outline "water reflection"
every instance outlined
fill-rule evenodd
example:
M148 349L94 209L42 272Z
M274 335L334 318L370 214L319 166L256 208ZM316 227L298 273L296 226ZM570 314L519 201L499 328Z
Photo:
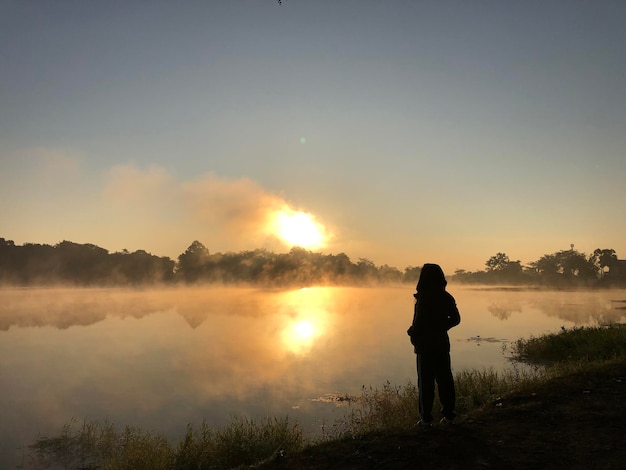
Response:
M301 354L310 350L314 340L320 333L320 329L314 325L308 318L291 322L282 334L283 341L289 350L297 354Z
M315 342L324 336L330 327L330 317L329 309L332 304L332 290L325 288L305 288L300 290L285 293L279 298L278 302L285 316L285 327L281 333L282 342L289 352L300 355L310 352Z
M497 318L501 320L507 320L513 313L517 312L521 312L523 308L519 302L520 301L511 301L504 303L502 301L491 303L488 307L488 311Z
M498 299L492 300L487 309L492 315L501 320L510 319L512 315L535 310L546 316L558 318L574 325L584 325L595 324L604 325L619 322L623 315L619 307L621 300L615 300L614 295L620 295L620 291L534 291L508 290L497 293L492 289L473 289L478 293L484 293L486 297Z
M394 288L313 288L287 291L244 288L193 288L144 291L117 289L0 289L0 389L3 393L0 410L0 468L9 468L7 454L33 441L38 434L54 434L73 417L110 421L144 427L177 438L184 432L187 423L204 421L217 426L229 422L233 414L255 416L291 414L310 433L342 411L335 406L343 400L336 398L359 394L362 386L415 382L414 354L405 331L413 318L413 285ZM626 291L568 293L479 290L450 286L462 315L461 325L451 331L453 369L508 366L502 351L502 343L575 325L624 321Z
M88 326L104 321L108 316L140 318L153 313L171 309L174 305L173 298L160 291L151 291L148 296L144 291L125 289L80 289L60 288L52 289L22 288L8 289L0 289L0 331L6 331L13 326L24 328L33 327L52 326L59 329L65 329L75 326Z
M532 300L530 305L547 315L562 319L573 323L576 325L582 325L591 323L602 324L609 324L619 322L624 313L615 310L615 306L611 299L610 294L591 292L574 292L572 293L561 293L548 297L539 297Z
M111 318L142 318L160 312L173 311L180 315L192 329L196 329L215 314L236 316L255 317L266 315L268 309L286 317L282 337L286 347L294 352L302 353L309 349L315 340L325 334L335 303L333 299L341 289L318 287L289 291L236 288L225 289L205 288L164 289L147 291L128 289L44 289L29 288L0 289L0 331L7 331L12 327L24 328L50 326L63 330L75 326L90 326ZM526 291L519 289L496 290L492 288L457 288L463 297L473 300L488 299L487 311L500 320L507 320L516 315L534 311L578 325L615 323L621 319L626 302L624 291ZM342 289L342 299L349 289Z

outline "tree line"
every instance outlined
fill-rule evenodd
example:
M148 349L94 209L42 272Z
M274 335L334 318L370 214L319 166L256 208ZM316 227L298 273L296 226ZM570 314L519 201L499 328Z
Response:
M55 245L28 243L17 245L11 240L0 239L0 284L21 286L66 284L80 286L136 286L160 284L178 284L212 283L233 284L242 283L274 286L291 285L332 284L345 285L383 283L416 283L420 273L420 267L408 266L403 271L388 265L377 266L368 258L359 258L355 263L345 253L333 254L322 254L295 247L286 253L276 253L263 249L239 252L211 253L200 241L194 241L175 261L168 257L159 257L142 250L110 253L105 249L92 244L81 244L63 241ZM484 270L473 272L458 270L448 278L453 281L487 284L535 284L551 286L606 285L624 282L626 267L622 267L622 277L618 277L620 262L613 249L597 249L589 256L572 248L547 255L523 267L519 260L513 261L504 253L497 253L486 261Z
M287 253L276 253L263 249L242 252L212 253L199 241L195 241L175 261L168 257L159 257L142 250L110 253L105 249L92 244L80 244L64 241L54 245L27 243L18 246L11 240L0 239L0 283L6 285L46 285L65 284L83 286L120 286L127 285L217 283L231 284L242 283L269 285L350 284L385 282L414 282L419 275L419 268L406 268L404 272L387 265L377 266L369 259L361 258L354 262L344 253L328 254L315 253L296 246Z
M589 255L575 250L572 244L569 250L561 250L551 254L547 254L525 266L518 260L513 261L504 253L500 252L488 259L485 264L486 268L482 271L470 272L463 270L456 270L454 276L455 280L468 283L488 284L541 285L553 287L592 287L626 285L626 261L619 260L614 249L597 249Z

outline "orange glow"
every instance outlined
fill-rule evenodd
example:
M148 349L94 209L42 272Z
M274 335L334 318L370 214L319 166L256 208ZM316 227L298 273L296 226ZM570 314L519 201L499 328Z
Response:
M329 308L334 298L332 290L323 288L304 289L286 292L281 297L281 306L287 317L282 330L282 341L287 351L299 355L308 353L319 339L328 333L329 327Z
M304 340L311 338L315 332L315 328L313 326L310 321L303 320L293 326L294 333L299 337Z
M326 245L328 237L324 226L315 221L314 216L305 212L286 210L280 210L276 215L273 224L273 230L277 236L287 243L293 246L299 246L303 248L312 249L320 248Z

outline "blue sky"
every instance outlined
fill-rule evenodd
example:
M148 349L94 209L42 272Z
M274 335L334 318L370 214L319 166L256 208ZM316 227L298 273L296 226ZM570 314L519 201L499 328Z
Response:
M400 267L438 261L446 271L482 269L488 257L500 251L525 263L572 245L584 252L610 247L626 259L626 132L626 4L620 1L322 1L288 0L160 2L1 1L0 9L0 236L21 243L91 242L113 251L142 249L175 258L197 238L213 252L265 247L282 253L290 248L260 229L265 212L281 205L312 214L333 236L322 250Z

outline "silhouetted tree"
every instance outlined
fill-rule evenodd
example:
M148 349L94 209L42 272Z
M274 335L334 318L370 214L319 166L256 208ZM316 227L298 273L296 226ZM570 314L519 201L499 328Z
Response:
M352 277L355 270L355 267L348 256L344 253L340 253L336 255L330 255L327 257L326 272L335 279L340 281Z
M178 268L177 273L181 274L185 281L190 282L201 280L206 273L206 265L209 260L210 252L203 244L196 240L192 242L192 243L183 254L179 255L178 260Z
M618 259L615 250L611 249L603 249L597 248L592 255L592 261L598 268L599 272L601 276L605 274L605 267L610 271L611 267L616 265Z
M420 267L409 266L405 268L403 275L403 281L417 284L421 271L421 267Z
M138 285L158 283L166 283L171 282L174 278L174 272L175 262L168 257L158 257L139 249L131 254L126 249L121 252L111 255L111 264L110 283L118 285Z
M557 257L553 254L546 254L537 260L528 264L534 271L538 275L549 282L552 282L558 279L560 269Z
M585 254L571 248L570 250L562 250L553 254L545 255L535 262L530 263L531 267L539 277L546 284L560 286L584 283L597 279L598 272L592 257L586 257Z
M500 252L495 255L491 257L487 260L485 264L488 271L501 271L505 270L508 266L510 262L509 257L504 253Z
M378 271L374 263L370 260L366 258L359 258L359 259L356 265L356 269L355 273L357 277L361 280L366 281L373 281L377 279Z
M403 273L396 268L386 264L378 267L378 281L383 282L401 282L403 278Z
M487 272L485 278L494 282L498 282L515 283L523 280L523 269L519 260L511 261L505 253L500 252L486 260L485 264L487 268Z
M572 249L558 252L557 255L561 267L561 271L565 278L569 279L573 278L577 278L581 280L597 279L597 269L591 258L588 258L585 254Z
M68 241L63 241L54 246L54 252L56 276L60 279L75 284L89 285L101 283L106 280L110 271L110 265L108 257L108 250L104 249L92 244L79 244Z

